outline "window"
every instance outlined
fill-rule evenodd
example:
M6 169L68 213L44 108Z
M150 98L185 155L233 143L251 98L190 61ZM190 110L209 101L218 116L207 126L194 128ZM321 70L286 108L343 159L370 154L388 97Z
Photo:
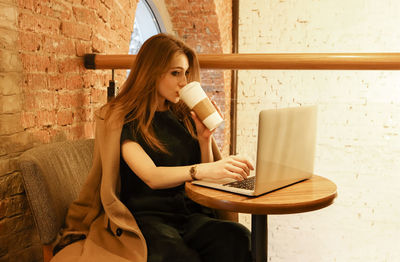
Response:
M152 36L161 32L165 32L166 31L160 15L157 10L153 2L149 0L140 0L137 5L136 13L135 16L134 27L130 42L129 54L137 54L140 48L145 41Z

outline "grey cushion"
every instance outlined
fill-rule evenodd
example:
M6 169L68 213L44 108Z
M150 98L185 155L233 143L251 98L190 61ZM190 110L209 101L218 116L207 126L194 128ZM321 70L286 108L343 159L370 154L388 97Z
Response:
M88 140L69 141L54 143L40 146L29 150L23 153L18 160L18 163L22 173L26 193L40 237L42 244L49 244L54 241L64 221L68 207L77 197L88 173L92 163L92 159L94 144L94 139L86 139Z

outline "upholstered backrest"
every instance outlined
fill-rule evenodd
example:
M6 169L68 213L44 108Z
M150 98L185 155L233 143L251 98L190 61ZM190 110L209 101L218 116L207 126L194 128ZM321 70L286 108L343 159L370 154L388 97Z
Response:
M22 174L26 193L40 237L42 244L49 244L54 241L64 221L68 207L72 201L76 199L88 173L92 163L92 159L94 144L94 139L86 139L88 140L68 141L55 143L44 145L28 150L21 155L18 161Z

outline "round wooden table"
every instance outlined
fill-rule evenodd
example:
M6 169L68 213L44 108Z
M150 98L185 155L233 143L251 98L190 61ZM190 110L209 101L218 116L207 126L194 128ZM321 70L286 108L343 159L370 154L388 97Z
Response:
M321 176L313 175L311 178L300 182L271 192L257 197L250 197L208 188L200 186L187 182L185 186L187 194L192 200L200 204L211 208L242 213L248 213L252 214L252 246L253 260L258 262L260 261L267 262L267 214L289 214L305 212L317 210L331 205L337 195L337 186L331 181Z

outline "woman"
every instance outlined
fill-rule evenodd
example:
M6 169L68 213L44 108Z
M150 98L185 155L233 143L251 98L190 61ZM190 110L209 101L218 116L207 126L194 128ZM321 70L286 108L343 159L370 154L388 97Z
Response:
M219 153L212 138L212 134L179 98L179 90L189 82L200 80L198 60L195 53L182 42L168 35L160 34L149 38L141 47L131 71L118 96L102 108L96 130L96 144L100 150L101 168L92 168L102 173L100 194L101 204L93 214L99 213L109 231L119 238L120 243L114 239L107 241L101 240L109 237L102 229L92 228L98 219L94 216L75 215L79 207L86 206L78 200L71 206L67 220L67 227L63 232L60 248L68 243L68 237L81 242L80 248L73 251L81 258L87 245L91 245L85 250L94 250L93 246L100 246L108 252L115 254L122 250L124 254L117 254L131 261L139 261L138 257L145 258L150 262L165 261L251 261L249 232L242 224L216 219L213 211L195 203L186 196L183 183L196 179L216 179L229 177L239 180L246 178L253 167L244 157L232 156L218 160ZM134 254L139 242L143 244L144 238L147 249L138 256ZM87 227L76 230L72 225L79 226L80 219L86 221ZM123 237L128 237L136 243L130 247ZM89 237L90 241L79 241L79 237L84 238ZM120 193L115 191L120 181ZM119 169L119 178L114 177ZM97 183L93 182L91 187L95 188ZM66 247L60 253L66 253Z

